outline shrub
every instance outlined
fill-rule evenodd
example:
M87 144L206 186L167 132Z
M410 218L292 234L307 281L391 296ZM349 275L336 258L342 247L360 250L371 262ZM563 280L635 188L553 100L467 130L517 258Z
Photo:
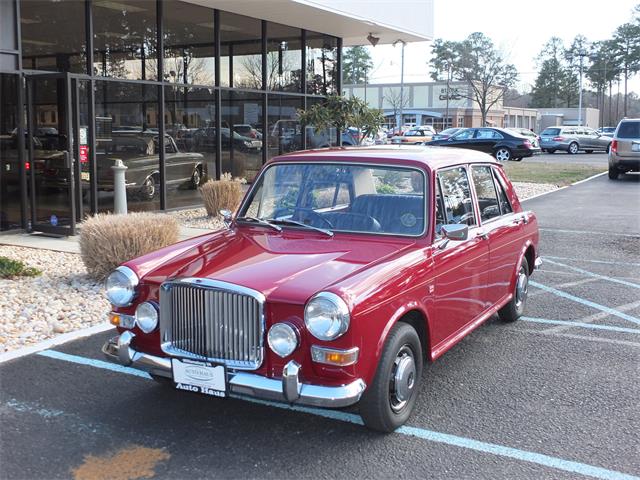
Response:
M21 261L11 259L0 255L0 278L10 278L22 276L28 277L39 276L42 272L36 268L32 267L28 267Z
M220 209L227 209L233 211L238 207L243 196L243 192L240 181L219 180L219 181L210 180L200 187L200 191L203 198L205 208L209 216L218 216Z
M80 243L81 257L90 275L99 278L103 278L119 265L129 260L148 253L178 241L179 227L176 219L168 215L148 213L132 213L124 215L99 214L89 218L82 224L80 235Z

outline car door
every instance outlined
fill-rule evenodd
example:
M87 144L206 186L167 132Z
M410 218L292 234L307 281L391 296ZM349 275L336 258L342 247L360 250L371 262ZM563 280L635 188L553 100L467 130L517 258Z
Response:
M478 206L482 233L487 237L489 248L489 275L487 293L487 300L490 305L494 305L510 292L510 284L521 249L518 244L523 234L522 218L523 214L514 215L506 194L506 190L500 182L496 168L489 165L472 165L471 170L472 181Z
M441 203L438 211L444 212L440 221L449 224L467 224L469 228L468 238L463 241L449 241L440 234L441 225L436 225L433 259L433 267L435 272L434 293L434 308L437 320L433 325L433 337L434 345L446 343L458 332L479 317L485 309L487 304L485 293L488 280L489 260L489 251L488 242L481 237L472 196L467 169L464 165L440 170L436 176L436 186L435 199Z
M479 128L476 133L475 138L474 145L474 149L490 154L493 154L497 142L503 139L503 136L499 133L489 128Z
M459 132L442 143L442 145L455 147L460 148L473 148L474 137L475 135L476 129L470 128Z

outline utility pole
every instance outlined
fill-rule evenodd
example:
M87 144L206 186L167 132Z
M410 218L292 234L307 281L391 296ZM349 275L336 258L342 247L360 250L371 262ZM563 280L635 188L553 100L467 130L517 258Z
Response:
M402 44L401 57L401 73L400 96L400 103L399 126L400 130L402 129L403 119L403 105L404 99L403 95L404 87L404 50L406 43L404 40L398 39L393 44L394 48L398 42Z
M447 73L446 96L446 109L445 118L443 122L443 130L448 128L449 108L450 85L451 75L451 65L448 61L447 66Z
M583 50L578 51L579 61L579 99L578 126L582 126L582 110L583 88L583 58L588 54Z

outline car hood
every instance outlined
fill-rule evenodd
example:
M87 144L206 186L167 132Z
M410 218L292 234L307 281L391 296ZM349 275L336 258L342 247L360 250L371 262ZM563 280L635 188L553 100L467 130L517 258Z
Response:
M375 235L336 234L332 239L317 233L285 229L281 233L268 231L258 227L241 227L189 240L136 259L127 263L146 283L158 285L169 278L190 277L213 279L247 287L262 292L268 300L304 304L310 296L371 266L415 245L415 240Z

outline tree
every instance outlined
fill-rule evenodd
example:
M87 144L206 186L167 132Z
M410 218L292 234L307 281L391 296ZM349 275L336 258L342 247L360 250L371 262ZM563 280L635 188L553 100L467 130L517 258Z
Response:
M368 72L372 69L373 65L371 57L367 48L362 46L357 46L350 48L344 50L343 57L343 82L346 84L357 84L366 83L366 79Z
M369 108L367 104L361 99L356 97L348 98L336 95L332 95L327 97L325 102L316 104L305 110L298 110L298 115L300 123L305 126L312 126L318 131L325 131L334 126L340 133L345 131L349 126L355 126L362 131L364 135L360 136L359 141L371 134L375 134L380 128L384 122L384 118L380 110Z
M401 97L399 90L388 88L386 92L383 95L383 99L387 101L391 107L393 111L393 116L397 119L398 112L406 108L409 104L409 98L406 94ZM402 123L402 119L400 119L400 123Z
M571 49L565 49L563 41L557 37L552 37L543 47L536 59L539 69L532 91L531 106L539 108L555 108L563 105L569 107L577 105L579 82L574 67L568 59L568 53ZM578 48L574 40L574 49Z
M503 99L505 90L513 86L517 79L517 71L514 65L507 63L494 45L491 39L479 32L474 32L461 42L454 41L446 42L441 40L434 42L432 66L432 78L435 71L437 75L442 73L444 67L450 65L452 77L458 80L465 81L469 87L468 94L462 96L473 100L478 106L481 112L482 124L486 124L487 116L490 109Z
M610 102L612 84L619 73L617 61L613 52L612 40L606 40L604 41L596 42L592 45L591 60L592 63L586 72L586 76L593 87L595 87L600 97L599 108L601 108L601 125L606 124L605 118L607 91L607 86L609 89L609 111L611 108L611 100Z
M624 116L627 116L628 108L628 79L640 70L640 23L626 23L618 27L614 33L613 39L613 46L614 54L619 60L621 68L622 77L624 80Z

